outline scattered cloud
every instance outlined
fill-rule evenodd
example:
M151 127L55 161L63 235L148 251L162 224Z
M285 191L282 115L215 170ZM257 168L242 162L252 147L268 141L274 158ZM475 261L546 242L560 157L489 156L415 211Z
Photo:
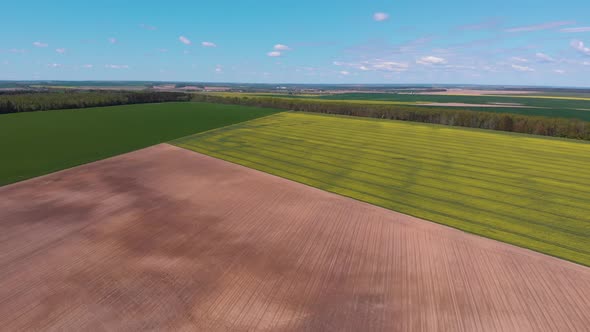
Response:
M274 46L274 50L281 51L286 51L290 50L290 47L286 45L282 44L277 44L275 45Z
M81 66L84 68L89 69L90 69L94 67L94 65L90 64L85 64Z
M560 69L556 69L552 71L555 73L560 74L565 74L565 71Z
M535 71L534 69L527 66L523 66L512 64L511 67L515 70L523 72L531 72Z
M426 56L417 60L416 63L424 65L434 65L445 64L447 63L446 59L440 57L432 56Z
M8 51L9 53L18 54L23 54L27 52L25 49L18 49L12 48L14 49L9 49Z
M60 54L62 54L66 53L66 49L64 48L57 48L55 51Z
M556 60L550 56L546 54L542 53L536 53L536 58L543 62L556 62Z
M272 51L267 53L267 56L272 57L279 57L283 54L281 52L277 51Z
M345 76L350 75L350 72L346 71L341 71L338 73Z
M192 43L187 37L183 36L179 36L179 38L178 38L180 42L186 45L191 45Z
M221 73L223 72L223 68L222 66L218 64L217 66L216 64L215 71L217 73Z
M162 48L158 49L158 52L163 53L167 53L168 51L168 49Z
M574 28L565 28L560 30L561 32L572 33L589 32L590 32L590 27L578 27Z
M53 63L46 65L51 68L60 68L64 66L61 64L56 63Z
M388 20L390 16L388 13L381 12L377 12L373 14L373 20L377 21L379 22Z
M118 42L119 41L115 38L113 37L109 37L111 38L108 38L108 42L112 44L117 44Z
M552 22L548 22L535 25L525 26L514 27L504 30L507 32L513 33L516 32L527 32L545 30L549 29L556 28L563 26L575 24L575 21L556 21Z
M140 24L139 26L143 29L149 30L152 31L157 30L157 27L146 24Z
M399 72L407 70L409 66L409 64L390 61L385 61L377 60L376 62L370 63L371 62L367 63L372 66L372 68L377 70L384 71ZM362 71L362 68L358 68L361 69Z
M129 66L127 65L108 64L107 65L106 63L105 68L110 69L129 69Z
M204 47L217 47L217 45L216 44L212 42L205 41L200 44Z
M41 48L45 48L49 46L47 43L45 43L38 41L36 41L32 43L35 47Z
M364 71L373 71L396 72L401 72L406 71L410 66L406 63L398 62L380 59L374 59L358 62L348 62L334 61L332 65L347 67L357 69Z
M584 42L583 42L579 40L574 40L570 43L571 47L580 52L587 55L590 55L590 47L585 46Z
M521 62L525 63L529 61L528 59L519 57L512 57L511 60L519 62Z

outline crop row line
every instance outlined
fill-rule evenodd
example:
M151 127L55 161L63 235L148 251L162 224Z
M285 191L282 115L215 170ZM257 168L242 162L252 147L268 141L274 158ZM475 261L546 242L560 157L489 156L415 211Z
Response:
M381 164L407 166L395 159L386 162L364 156L360 159L358 153L354 154L346 153L340 151L332 153L332 149L324 148L315 144L312 149L313 154L341 161L348 164L351 160L338 157L343 155L355 158L355 165L382 170L389 175L400 169L394 169L367 163L363 161L375 161ZM501 183L484 180L479 177L471 177L457 174L450 172L437 172L437 174L443 174L448 175L442 180L440 176L431 176L427 174L420 174L419 177L430 179L439 182L446 182L451 187L455 184L465 184L465 181L460 180L465 179L488 183L498 188L493 190L488 186L480 186L469 183L469 186L494 194L499 192L508 195L529 199L530 197L520 193L510 192L503 189L504 185L498 186ZM270 146L306 153L309 148L289 142L280 145L272 142L280 141L281 137L270 135L266 135L259 133L255 136L241 136L247 143L255 142ZM415 184L402 177L394 177L385 175L382 173L372 173L372 174L410 184ZM539 196L535 196L535 200L553 204L557 203ZM565 206L575 209L587 210L574 205L560 202L559 206ZM587 202L582 200L583 206L588 207ZM541 194L546 194L548 192L536 191ZM572 199L581 200L579 197L571 197ZM348 168L352 170L359 171L357 168ZM557 216L561 216L551 212L547 212ZM518 188L527 189L523 187L513 186ZM525 208L525 206L519 205L514 205ZM270 138L265 141L265 137ZM317 153L322 151L327 153ZM479 196L482 198L488 198Z

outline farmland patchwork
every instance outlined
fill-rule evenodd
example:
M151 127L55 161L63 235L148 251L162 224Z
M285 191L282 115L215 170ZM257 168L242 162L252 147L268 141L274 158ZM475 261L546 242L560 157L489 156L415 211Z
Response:
M584 264L590 265L590 168L590 143L424 124L295 113L281 113L275 115L176 140L176 145L390 209Z

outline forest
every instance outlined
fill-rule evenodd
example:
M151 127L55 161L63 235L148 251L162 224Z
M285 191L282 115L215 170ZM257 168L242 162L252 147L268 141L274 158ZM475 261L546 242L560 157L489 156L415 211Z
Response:
M130 92L120 91L67 91L41 92L27 92L0 94L0 114L37 111L43 111L59 109L68 109L133 104L166 102L179 101L186 101L190 100L190 96L184 93L174 92L145 91L134 91Z

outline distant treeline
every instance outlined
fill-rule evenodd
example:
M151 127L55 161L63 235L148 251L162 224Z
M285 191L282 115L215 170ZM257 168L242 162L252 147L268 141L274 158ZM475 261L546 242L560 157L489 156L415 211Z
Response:
M0 95L0 114L5 113L10 113L79 108L121 105L128 104L153 103L179 101L186 101L190 100L189 94L174 92L134 92L112 91L59 91L57 92L42 92L3 94Z
M555 118L515 114L486 112L443 108L430 108L405 105L377 105L340 102L324 102L316 100L310 101L302 99L263 97L235 96L237 97L197 94L192 97L194 101L266 107L288 110L365 117L418 122L494 130L559 137L590 140L590 122L575 119Z

